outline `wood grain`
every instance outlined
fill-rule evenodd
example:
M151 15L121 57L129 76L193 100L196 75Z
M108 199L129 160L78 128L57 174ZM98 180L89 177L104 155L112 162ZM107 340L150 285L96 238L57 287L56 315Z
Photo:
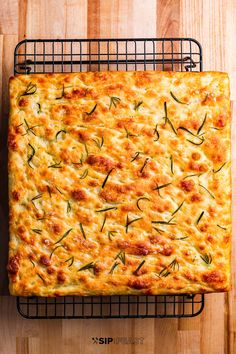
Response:
M13 50L18 41L24 38L87 38L146 37L194 37L202 43L205 70L224 70L230 73L231 81L231 99L236 101L236 62L235 57L236 19L236 4L234 0L96 0L0 0L0 116L0 223L1 227L0 282L0 293L7 295L7 281L5 269L7 258L7 218L8 212L7 201L7 174L6 165L7 161L6 148L8 105L7 89L9 76L13 74ZM232 291L228 294L219 294L207 295L205 309L201 316L190 319L162 319L92 320L55 320L49 321L25 320L16 313L15 299L7 296L0 297L0 354L46 354L115 353L178 354L236 354L236 244L235 240L236 224L236 193L233 197L233 232L234 236L232 254ZM96 336L117 337L144 337L144 345L124 344L94 345L91 339ZM236 105L232 101L233 119L232 123L233 190L236 191Z

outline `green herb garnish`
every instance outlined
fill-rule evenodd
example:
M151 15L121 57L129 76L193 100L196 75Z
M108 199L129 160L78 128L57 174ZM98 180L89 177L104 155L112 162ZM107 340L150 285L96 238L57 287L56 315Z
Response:
M88 170L87 168L79 178L81 179L85 179L88 175Z
M172 184L173 183L168 183L158 186L157 184L157 188L156 186L153 190L157 190L160 197L161 197L160 193L160 189L164 188Z
M171 271L175 271L177 268L179 271L179 264L175 258L170 264L163 268L159 274L159 276L163 277L167 277L170 273L171 275Z
M177 135L177 132L171 121L168 117L167 112L167 104L168 103L164 102L164 108L165 116L163 117L165 120L164 126L165 125L167 124L165 123L168 123L175 134Z
M40 229L30 229L35 233L41 235L42 234L42 230Z
M87 264L80 268L78 271L88 270L93 269L93 271L95 267L95 263L93 262L91 262Z
M227 228L219 225L218 223L217 225L218 227L224 230L227 230Z
M62 161L59 162L52 165L49 165L48 168L62 168L62 166L60 166L60 165Z
M173 216L174 215L180 210L184 203L184 200L178 207L171 215Z
M144 265L145 261L144 259L139 265L135 271L133 272L136 276L143 265Z
M137 201L136 203L137 207L140 211L144 211L140 208L139 203L141 200L146 200L150 201L151 200L147 197L140 197Z
M31 150L31 154L28 155L28 159L27 162L29 166L29 167L33 169L33 168L30 164L30 163L32 160L34 156L36 151L35 150L33 146L29 143L28 144L32 151Z
M102 232L106 222L106 216L105 214L102 226L100 230L100 232Z
M32 130L35 128L41 125L35 125L30 127L27 121L24 119L25 124L27 129L26 128L26 133L21 136L24 136L28 134L28 132L30 132L35 136L36 136L35 132Z
M216 170L213 169L213 173L217 173L225 166L227 162L225 162L220 166L221 167Z
M56 135L56 140L57 140L59 135L63 133L65 134L68 133L64 130L61 130L57 132Z
M65 261L65 263L70 262L68 266L68 268L72 266L74 262L74 256L71 257Z
M115 269L120 263L119 262L115 262L111 268L111 271L110 269L109 274L112 274Z
M46 283L44 278L38 273L35 274L42 280L44 284Z
M158 141L160 137L159 133L157 129L158 124L156 124L156 126L154 130L154 136L156 133L157 138L155 139L154 140L154 141Z
M172 221L174 217L174 216L168 221L162 221L164 220L156 221L150 221L154 224L158 224L169 225L176 225L176 223L170 221Z
M118 208L116 207L109 207L107 208L96 210L96 212L105 212L110 210L114 210Z
M165 231L163 230L162 230L156 227L153 227L153 229L157 231L160 235Z
M86 239L86 236L82 223L80 222L79 226L80 224L80 228L83 238Z
M134 105L134 110L137 111L139 110L139 108L143 103L143 101L140 101L136 102L135 100Z
M171 173L174 174L174 166L173 161L173 157L171 154L170 159L170 161Z
M69 201L67 201L67 213L70 213L71 209L71 205Z
M31 258L29 259L31 263L33 266L34 267L35 267L35 263L33 262Z
M37 85L35 84L33 84L30 82L27 87L26 89L21 96L25 96L32 95L35 93L36 93L37 89Z
M136 152L134 156L131 161L132 162L137 159L140 154L140 152Z
M135 137L139 136L128 131L128 130L125 126L124 128L126 132L126 138L129 138L129 136L134 137Z
M196 222L196 225L198 225L200 221L204 214L204 211L202 211L198 218Z
M41 110L41 106L40 103L37 103L38 107L37 115L38 114L42 112Z
M147 163L149 159L150 158L146 158L144 163L141 169L140 168L140 173L142 173L147 164Z
M93 139L92 139L95 143L97 147L101 150L102 147L104 143L104 139L105 138L101 137L101 142L99 138Z
M207 113L206 113L202 123L198 129L197 131L197 135L199 135L206 121L207 117Z
M214 199L215 199L215 197L207 188L200 184L198 185L208 192L209 195Z
M116 260L118 257L125 266L125 253L122 249L122 251L120 251L114 259Z
M32 198L31 201L33 201L41 198L43 194L44 193L39 193L39 194Z
M110 241L112 241L111 237L115 237L115 235L114 234L118 232L114 230L110 231L108 231L108 237Z
M97 107L97 104L95 104L95 105L91 111L89 112L84 112L88 115L92 115L95 111Z
M53 249L50 255L50 258L52 258L52 256L57 249L63 247L61 248L65 248L63 245L59 245Z
M211 254L205 254L200 256L203 261L207 264L208 264L208 265L212 263L212 258Z
M186 140L189 142L193 144L194 145L202 145L205 140L204 137L200 138L199 136L200 142L201 143L197 143L188 139Z
M118 103L120 103L121 99L117 97L111 96L110 99L109 111L111 108L113 104L116 109Z
M55 187L60 194L63 194L58 187Z
M128 233L128 231L129 225L130 225L135 222L144 218L141 217L131 220L130 221L127 213L126 223L125 228L126 226L126 233Z
M183 179L185 179L197 176L199 177L205 172L202 173L189 175L184 177Z
M173 99L180 104L187 105L189 104L187 103L186 103L182 101L181 101L173 94L174 93L170 91L170 93Z
M50 198L52 197L51 190L49 186L47 184L46 188L47 186L47 190Z
M62 237L56 242L53 244L58 244L59 243L69 235L69 234L73 229L72 228L70 229L64 233Z
M60 97L56 97L57 101L59 99L62 99L63 98L65 93L65 89L64 84L63 84L61 96Z
M102 184L102 187L100 188L104 188L111 173L114 169L113 167L108 173Z

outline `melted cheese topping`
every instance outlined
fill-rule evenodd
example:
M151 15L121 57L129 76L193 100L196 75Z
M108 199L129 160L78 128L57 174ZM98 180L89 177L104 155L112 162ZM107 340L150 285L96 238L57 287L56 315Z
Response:
M10 79L9 171L10 229L10 249L8 268L11 294L29 296L143 294L199 293L230 290L231 209L230 148L230 115L229 82L227 74L214 72L194 73L154 72L89 72L70 74L21 75Z

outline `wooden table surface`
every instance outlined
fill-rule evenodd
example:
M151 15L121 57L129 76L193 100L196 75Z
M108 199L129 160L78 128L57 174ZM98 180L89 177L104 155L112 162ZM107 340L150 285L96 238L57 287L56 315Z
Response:
M7 220L6 137L8 108L7 85L9 76L13 74L13 51L16 43L24 38L95 38L138 37L192 37L201 42L203 48L204 70L220 70L229 72L231 79L231 101L236 100L236 54L235 50L236 26L236 0L0 0L0 104L1 110L0 131L0 223L1 227L0 280L0 294L7 294L7 279L4 272L7 256ZM100 320L27 320L21 318L16 312L15 299L7 296L0 297L0 354L39 354L121 353L196 354L217 354L236 353L236 273L235 268L236 244L235 240L236 222L236 211L235 207L236 197L234 192L233 201L233 213L234 217L233 234L232 291L227 294L215 294L207 295L205 309L201 315L192 319L132 319ZM120 344L98 345L92 344L91 337L144 337L144 344ZM236 118L234 114L232 129L233 145L236 140ZM234 144L233 155L233 168L236 169L236 150ZM233 191L236 186L236 174L233 173Z

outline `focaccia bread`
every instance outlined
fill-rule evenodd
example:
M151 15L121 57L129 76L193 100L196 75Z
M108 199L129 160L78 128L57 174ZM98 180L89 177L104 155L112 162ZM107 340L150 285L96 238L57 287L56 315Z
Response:
M9 169L10 245L8 269L11 295L32 296L140 294L170 294L216 292L230 290L231 218L230 131L230 111L229 82L227 74L216 72L191 73L169 72L87 72L89 73L22 75L10 78Z

